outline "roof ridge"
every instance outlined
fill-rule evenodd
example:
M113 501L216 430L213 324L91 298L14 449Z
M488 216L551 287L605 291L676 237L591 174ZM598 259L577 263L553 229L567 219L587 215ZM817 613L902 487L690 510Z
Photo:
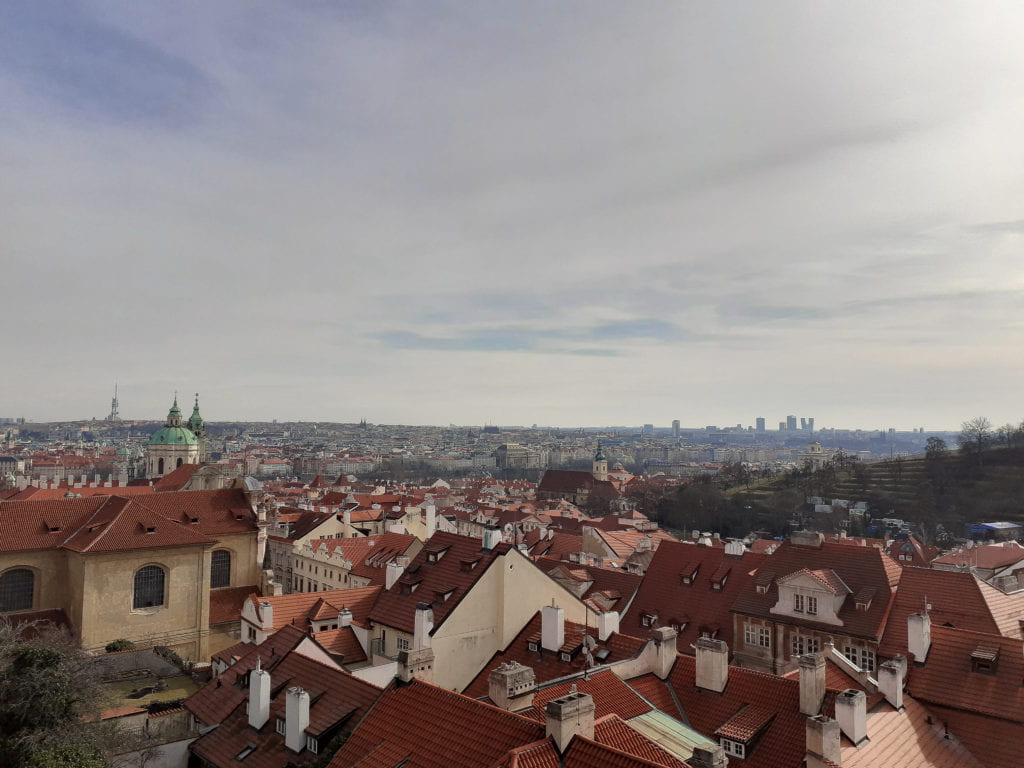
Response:
M106 501L101 505L97 512L98 513L106 508L108 504L115 500L123 502L120 509L113 510L113 514L98 534L82 548L81 552L87 552L109 532L113 525L124 513L131 501L125 497L118 497L108 496ZM82 527L88 528L88 524Z

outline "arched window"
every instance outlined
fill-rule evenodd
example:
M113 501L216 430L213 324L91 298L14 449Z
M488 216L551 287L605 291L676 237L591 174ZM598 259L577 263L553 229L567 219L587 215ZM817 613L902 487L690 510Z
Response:
M160 457L158 461L158 467L157 474L161 476L164 472L164 458Z
M31 570L24 568L17 568L6 571L0 577L0 612L28 610L33 608L34 586L34 574Z
M134 579L133 609L142 609L165 605L165 572L160 566L150 565L143 568L136 572Z
M226 587L230 586L231 580L231 553L226 550L217 550L212 553L211 564L210 587L215 588Z
M176 462L176 467L178 467L182 466L183 462L183 459L179 457Z

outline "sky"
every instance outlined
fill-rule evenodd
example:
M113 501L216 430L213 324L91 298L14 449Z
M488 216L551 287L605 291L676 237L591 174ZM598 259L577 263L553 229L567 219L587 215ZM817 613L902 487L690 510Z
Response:
M771 2L290 2L62 2L13 0L4 4L0 43L0 297L5 311L0 416L46 419L104 417L117 380L123 418L163 419L174 392L200 392L206 420L310 420L424 424L725 425L812 415L818 427L951 429L980 414L997 424L1024 419L1024 45L1024 7L1018 2Z

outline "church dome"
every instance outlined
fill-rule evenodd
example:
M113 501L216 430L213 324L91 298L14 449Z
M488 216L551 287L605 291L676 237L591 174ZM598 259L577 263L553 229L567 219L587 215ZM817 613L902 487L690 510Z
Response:
M152 434L148 441L148 445L198 445L198 440L194 433L190 430L184 427L176 426L164 426Z

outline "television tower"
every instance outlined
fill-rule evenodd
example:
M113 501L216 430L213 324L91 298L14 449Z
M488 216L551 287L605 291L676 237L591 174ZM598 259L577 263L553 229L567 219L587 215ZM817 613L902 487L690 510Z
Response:
M113 397L111 403L111 410L106 420L112 422L120 421L118 403L117 388L117 384L115 381L115 388Z

